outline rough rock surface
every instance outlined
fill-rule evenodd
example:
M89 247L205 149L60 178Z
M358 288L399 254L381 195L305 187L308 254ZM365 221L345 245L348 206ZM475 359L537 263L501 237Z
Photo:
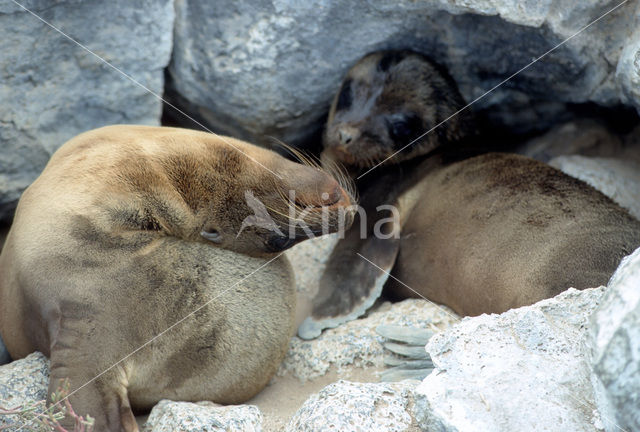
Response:
M431 338L426 348L437 367L415 390L415 418L423 430L451 431L476 431L555 430L592 431L603 427L595 405L585 342L590 315L599 303L604 291L603 287L579 291L571 289L553 298L498 315L486 315L463 319L460 324Z
M635 105L637 109L640 108L640 6L638 6L635 15L635 24L633 27L635 30L628 38L622 50L616 69L616 76L622 91L622 101Z
M179 0L176 4L175 50L170 68L174 88L185 100L190 111L196 113L215 129L255 141L268 141L265 136L272 135L293 144L317 131L346 70L367 52L387 48L413 48L436 58L448 68L468 102L473 100L622 2L617 0L581 2L562 0L511 2L500 0L453 0L374 2L345 2L277 0L233 1ZM477 108L485 110L491 119L518 130L545 127L559 119L566 110L565 103L595 102L609 106L623 101L640 109L639 78L640 33L637 28L640 5L629 1L477 103Z
M347 431L384 431L394 432L418 430L410 413L411 407L411 393L418 381L404 381L396 383L355 383L341 380L326 387L308 399L292 418L285 430L292 432L319 432L328 430Z
M383 366L384 351L382 343L385 340L374 331L380 324L393 324L429 328L438 332L460 319L447 308L420 299L409 299L393 304L385 303L365 317L350 322L333 329L325 330L317 339L306 341L294 336L291 342L286 357L278 371L278 375L290 374L302 380L313 379L327 374L332 368L338 372L347 367Z
M177 431L190 432L258 432L262 430L262 415L257 407L250 405L224 406L218 405L211 402L204 402L192 403L161 400L152 410L143 430L147 432L173 432Z
M36 351L25 358L0 367L0 406L7 409L28 405L46 399L49 379L49 360L42 354ZM9 425L19 423L15 416L8 415L6 416L0 416L0 429Z
M592 362L595 375L594 384L598 406L604 418L609 419L605 423L605 430L610 431L626 430L631 431L640 430L640 277L640 248L624 260L608 284L608 288L597 311L593 315L590 339L592 350Z
M311 298L314 296L318 289L318 283L324 271L326 262L339 239L337 234L330 234L301 242L292 248L286 251L286 255L294 269L297 291Z
M636 218L640 219L640 164L634 161L611 158L593 158L576 155L571 156L562 156L552 159L549 164L576 178L584 181L612 199L621 206L627 209Z
M0 40L4 41L0 61L0 175L0 220L10 219L20 194L39 174L54 151L68 139L86 130L110 124L125 123L159 124L161 101L41 21L12 2L0 2ZM163 71L170 59L174 15L173 0L144 0L132 8L127 0L105 2L97 0L53 2L45 0L19 2L157 94L163 94Z

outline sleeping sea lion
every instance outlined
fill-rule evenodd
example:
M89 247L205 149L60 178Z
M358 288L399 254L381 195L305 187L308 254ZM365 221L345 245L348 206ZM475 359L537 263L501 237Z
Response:
M162 398L189 401L209 400L225 404L241 403L252 397L268 383L285 354L293 329L295 292L290 264L279 253L306 236L288 215L291 206L308 208L303 218L311 232L336 231L341 212L352 200L335 179L322 170L292 162L272 152L232 138L223 138L203 132L171 128L139 126L111 126L84 133L64 144L53 156L41 175L23 194L0 259L0 333L14 360L38 350L51 357L50 395L62 378L70 380L71 402L77 414L95 417L95 431L138 431L132 410L150 408ZM285 200L289 190L295 191L295 202ZM273 227L261 221L269 213ZM265 214L252 214L262 204ZM347 227L352 213L344 213Z
M340 240L329 259L310 315L298 329L299 337L316 338L323 328L331 328L363 314L383 291L396 298L423 297L448 306L461 315L499 313L555 295L569 287L586 288L605 284L622 258L640 245L640 222L591 186L544 164L522 156L497 153L468 156L469 142L476 138L472 114L466 110L454 115L466 105L453 80L427 57L411 51L385 51L367 55L348 72L332 104L324 138L323 162L343 164L355 179L362 207L344 240ZM374 235L381 222L386 229ZM423 134L449 118L429 134Z

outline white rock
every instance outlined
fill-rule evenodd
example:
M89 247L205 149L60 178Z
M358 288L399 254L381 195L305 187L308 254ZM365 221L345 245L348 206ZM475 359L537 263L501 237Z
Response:
M314 296L318 289L318 283L324 271L326 262L339 239L337 234L327 235L304 241L298 244L286 251L286 255L294 269L297 291L310 297Z
M153 408L144 428L144 432L260 432L262 428L262 415L257 407L250 405L223 406L208 402L191 403L187 402L175 402L167 400L162 400Z
M308 399L292 418L285 430L292 432L321 432L329 430L348 432L371 432L375 431L386 432L397 432L415 430L415 422L410 414L411 393L418 381L404 381L396 383L355 383L341 380L326 387Z
M592 362L595 374L594 381L598 405L608 432L624 430L633 431L640 430L640 247L631 255L625 258L609 283L607 291L602 300L601 305L593 315L590 341L592 346Z
M600 425L590 381L590 366L586 356L585 339L590 315L601 299L604 287L580 291L571 289L554 298L497 315L486 315L463 319L461 323L447 331L434 336L426 347L437 367L416 389L415 416L424 431L594 431Z
M589 157L577 155L556 157L549 162L550 165L561 170L567 174L584 181L598 190L626 209L635 217L640 219L640 163L634 161L611 158Z
M347 368L356 367L383 367L384 350L381 342L385 340L374 331L380 324L394 324L421 327L439 331L458 321L458 317L447 308L423 300L409 299L392 305L386 304L378 310L370 313L367 317L355 320L333 329L326 330L316 339L307 341L296 337L292 339L286 356L278 371L278 375L290 374L304 381L325 375L331 370L339 373Z
M39 401L46 400L49 381L49 361L42 353L36 352L26 357L0 367L0 406L7 409L23 406L27 406ZM19 420L14 416L0 416L0 429L13 424L23 426Z

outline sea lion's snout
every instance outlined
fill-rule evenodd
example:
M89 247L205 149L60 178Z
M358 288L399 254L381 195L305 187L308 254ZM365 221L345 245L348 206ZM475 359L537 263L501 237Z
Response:
M289 219L279 223L279 230L271 230L265 240L265 250L271 253L283 251L304 240L327 234L346 230L350 227L353 221L355 210L355 200L347 190L341 186L339 182L320 169L300 166L301 170L297 171L298 177L294 176L288 178L286 187L292 187L287 191L289 200L287 210L281 209L278 213L282 215L286 210Z
M303 206L317 207L330 206L328 207L341 206L346 206L351 205L351 199L347 193L336 180L322 172L318 172L318 175L314 175L309 181L303 182L300 186L294 187L296 204ZM319 177L318 181L313 181Z
M303 171L298 179L293 180L294 184L295 205L299 208L306 210L307 214L315 215L322 212L328 213L329 220L338 217L341 212L352 217L352 208L355 204L355 199L349 191L348 193L349 185L342 185L334 178L320 169L303 166ZM349 225L352 218L348 217Z

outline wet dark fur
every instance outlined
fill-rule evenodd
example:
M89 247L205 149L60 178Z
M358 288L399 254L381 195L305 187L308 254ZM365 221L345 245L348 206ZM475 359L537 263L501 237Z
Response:
M453 80L445 70L425 56L411 51L384 51L365 56L346 76L332 104L324 137L324 156L344 162L350 169L374 165L402 148L464 107L465 103ZM463 111L429 134L418 140L392 159L391 163L406 161L425 154L442 145L457 143L475 133L475 123L468 111ZM348 143L341 139L341 132L347 132L353 139Z

